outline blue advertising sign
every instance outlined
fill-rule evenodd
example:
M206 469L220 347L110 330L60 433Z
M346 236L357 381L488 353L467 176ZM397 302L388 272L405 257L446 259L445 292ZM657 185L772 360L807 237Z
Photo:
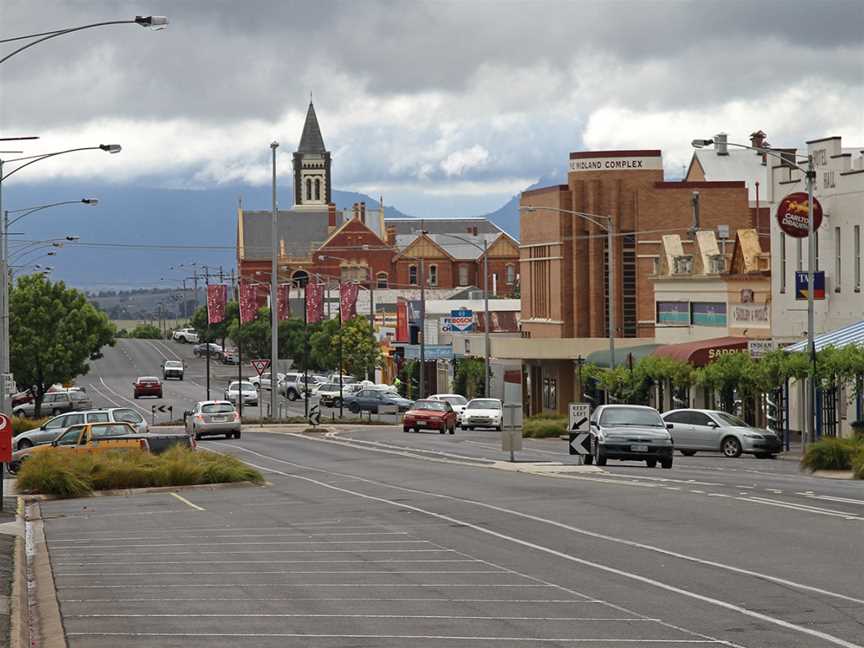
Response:
M443 318L442 325L442 331L449 332L468 332L473 331L475 327L474 320L474 314L472 310L466 309L451 310L450 317Z
M808 300L808 272L804 271L796 271L795 276L795 288L796 300ZM825 300L825 275L824 271L814 272L814 300Z

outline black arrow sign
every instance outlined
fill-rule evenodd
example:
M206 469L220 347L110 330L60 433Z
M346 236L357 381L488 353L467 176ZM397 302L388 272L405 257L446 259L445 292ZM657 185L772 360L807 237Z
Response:
M590 442L591 437L590 433L580 432L576 433L572 432L569 435L569 454L574 455L588 455L591 453Z
M588 421L588 417L583 417L583 418L579 420L574 422L573 426L571 428L572 431L577 431L581 430L584 424Z
M169 412L169 411L173 413L173 406L161 405L158 406L156 405L151 406L151 411L154 412L158 411L162 413Z

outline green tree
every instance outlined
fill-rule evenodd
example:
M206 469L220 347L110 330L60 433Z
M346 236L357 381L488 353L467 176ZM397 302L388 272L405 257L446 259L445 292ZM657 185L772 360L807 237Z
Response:
M226 305L225 314L225 319L221 322L212 324L208 324L208 315L206 305L199 307L193 314L190 321L190 325L199 333L199 340L202 342L218 342L224 347L226 337L229 337L228 332L233 323L239 321L239 304L235 301L228 301Z
M142 324L137 326L129 333L129 337L141 339L161 339L162 335L160 330L157 326L150 324Z
M338 363L338 345L333 342L338 340L339 324L338 320L331 319L310 327L309 345L310 349L310 366L323 370L336 370ZM303 340L298 338L298 350L301 357Z
M382 358L380 347L369 320L362 316L357 316L342 324L341 330L337 326L335 335L331 339L330 349L337 364L341 341L342 365L342 371L360 379L368 375L374 375L374 369L380 365Z
M115 328L105 313L93 308L82 292L66 287L63 282L52 283L41 274L20 277L12 289L10 296L10 342L11 368L19 384L31 386L35 394L35 415L40 417L42 400L46 391L55 383L67 383L89 370L88 360L99 356L101 348L106 345L114 346Z
M226 332L228 338L238 345L242 345L244 357L253 358L271 358L271 339L270 310L262 307L254 320L241 326L238 319L234 319L229 325ZM278 332L279 338L279 352L280 358L292 358L294 368L301 371L305 368L304 359L304 347L305 329L302 320L295 317L279 322ZM310 339L320 325L310 325ZM310 347L310 368L314 367Z
M471 399L485 396L485 361L480 358L465 357L458 360L455 367L454 374L454 390L469 399Z

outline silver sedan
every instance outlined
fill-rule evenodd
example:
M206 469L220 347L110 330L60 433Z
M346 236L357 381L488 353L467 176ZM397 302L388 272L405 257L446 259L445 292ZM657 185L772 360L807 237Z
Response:
M241 398L244 405L257 405L259 396L256 388L250 381L232 381L224 392L224 399L234 404L238 404Z
M184 413L186 432L197 440L205 436L218 435L224 435L227 439L232 437L236 439L241 438L241 424L240 417L233 404L227 401L203 401L197 403L193 409Z
M758 458L769 458L782 450L782 443L779 437L771 431L752 427L741 419L731 414L715 410L682 409L665 412L662 416L665 422L669 425L674 444L674 448L686 456L692 456L698 451L720 452L725 456L733 458L745 453L754 455Z

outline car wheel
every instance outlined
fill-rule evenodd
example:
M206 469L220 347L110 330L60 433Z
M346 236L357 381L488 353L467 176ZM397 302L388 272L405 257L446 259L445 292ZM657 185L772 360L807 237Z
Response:
M765 459L772 458L772 454L770 453L756 453L755 456L758 459Z
M27 439L23 439L18 442L17 447L18 450L22 450L33 446L33 442L31 440Z
M656 468L657 463L657 459L655 458L650 458L652 459L647 459L646 462L648 468Z
M20 418L25 416L25 412L24 411L19 409L20 410L13 410L13 415Z
M240 439L241 437L241 432L239 431L234 433L234 438L236 439Z
M403 433L409 433L411 431L410 428L406 427L403 426Z
M742 449L741 444L738 439L732 436L725 437L721 444L721 450L724 456L731 458L738 458L742 453Z
M439 434L445 434L447 431L446 426L444 427L442 427L440 431L439 429Z
M298 398L298 393L293 390L289 390L287 394L289 401L296 401Z
M599 443L595 439L593 443L594 455L594 463L598 466L605 466L607 463L607 458L602 452L600 448Z
M680 453L684 456L688 456L688 457L696 455L696 451L692 450L680 450Z
M661 467L664 469L671 469L673 464L673 459L671 455L669 458L663 459L660 460Z
M194 432L193 437L194 435L195 440L197 441L201 440L202 436L197 432Z
M449 434L453 435L454 433L455 435L455 425L454 425L449 428Z
M360 409L358 408L360 407L355 404L351 404L348 409L351 413L355 414L359 413Z
M140 398L139 397L137 394L133 394L133 398L136 399Z
M500 432L502 431L502 426L499 425L499 426L494 427L495 431Z

